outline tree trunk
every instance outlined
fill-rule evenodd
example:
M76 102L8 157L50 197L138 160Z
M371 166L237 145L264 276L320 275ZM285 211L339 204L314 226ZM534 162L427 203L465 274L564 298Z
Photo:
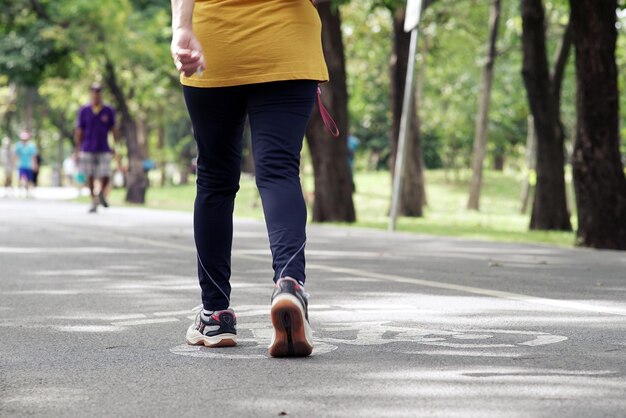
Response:
M166 170L167 160L165 156L165 124L163 116L163 109L159 107L159 114L157 118L157 144L156 144L158 152L158 167L160 171L160 187L165 187L167 180L167 175Z
M504 170L505 161L504 150L502 147L499 147L495 150L493 158L493 170L501 172L505 171Z
M318 10L323 24L322 37L324 53L330 76L330 82L322 85L322 99L335 120L340 131L340 136L334 139L327 131L316 105L306 132L306 136L312 158L315 188L312 219L316 222L334 221L347 222L354 222L356 218L352 197L352 182L348 158L347 139L349 123L348 118L348 97L346 81L345 61L339 10L334 8L329 2L319 3Z
M489 28L490 33L488 44L487 59L483 69L483 87L479 101L473 150L472 165L472 177L471 181L467 208L471 210L479 210L479 206L480 194L482 186L483 166L487 145L488 121L495 61L497 52L497 41L500 17L501 13L501 0L493 0L491 8Z
M626 250L626 179L619 149L619 95L615 52L617 35L616 24L616 10L618 6L616 0L570 0L573 37L576 53L577 91L577 129L573 157L573 173L578 211L578 239L580 245L597 248Z
M146 115L142 112L138 110L138 118L136 119L137 127L137 141L140 148L140 153L144 159L149 157L149 153L148 140L150 127L146 119Z
M24 116L23 129L33 134L33 118L34 110L37 98L37 88L30 86L24 86L25 99ZM38 141L40 140L37 135L34 140Z
M405 169L401 189L399 209L399 215L404 216L419 217L423 216L423 208L426 197L425 190L424 167L416 99L413 92L409 114L409 126L406 147ZM402 110L404 90L405 89L411 34L404 32L405 8L398 8L394 14L393 29L393 50L390 65L391 93L391 100L393 119L392 127L390 168L391 173L395 173L395 161L397 152ZM422 87L418 82L416 92Z
M5 103L6 111L4 115L3 125L5 134L12 138L13 135L13 120L16 115L16 110L17 106L15 104L18 99L18 86L16 82L10 82L8 86L6 101Z
M189 165L190 165L189 161L187 164L183 164L181 165L180 174L180 185L188 185L189 183L190 169Z
M533 116L537 145L536 173L537 177L534 200L529 229L542 230L571 230L570 216L567 206L564 172L565 157L564 150L564 133L560 117L560 100L562 79L569 51L569 35L566 31L555 67L554 76L550 75L546 46L545 25L545 16L542 0L522 0L521 7L523 30L522 40L523 58L523 67L522 72L531 112Z
M527 137L526 150L526 175L524 178L522 185L522 191L520 199L521 201L520 214L526 214L530 197L534 191L534 187L536 183L536 162L537 158L536 154L537 150L537 143L533 118L530 114L528 117Z
M127 187L126 201L132 203L137 203L141 204L145 203L145 196L148 185L148 183L143 164L144 157L141 146L138 139L137 123L131 114L127 103L126 96L118 83L113 63L107 59L105 66L105 81L113 96L116 102L118 112L122 115L120 128L121 134L125 139L128 153L128 173L126 181Z
M422 36L422 47L420 52L421 60L421 64L418 69L415 81L416 85L415 90L415 99L417 104L421 103L424 94L426 71L426 61L430 48L430 42L428 36ZM419 106L417 106L417 114L418 120L420 119Z
M416 75L415 103L416 111L415 111L417 126L416 130L418 146L417 152L419 153L419 163L421 168L419 170L419 177L421 181L420 189L422 194L422 206L428 206L428 197L426 193L424 171L427 168L424 159L423 146L422 146L420 107L424 94L426 71L426 60L430 49L430 45L428 37L422 35L422 47L420 53L422 59ZM425 2L425 8L433 2Z

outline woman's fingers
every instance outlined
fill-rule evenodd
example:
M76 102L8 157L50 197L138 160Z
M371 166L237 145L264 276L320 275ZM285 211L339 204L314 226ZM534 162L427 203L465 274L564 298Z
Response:
M183 64L198 62L202 59L202 54L196 51L186 50L179 50L175 55L175 59Z
M186 77L188 77L198 72L198 68L202 68L198 65L184 65L186 66L182 66L179 70L179 72L183 73Z
M190 76L196 73L200 74L206 67L201 45L194 36L192 31L181 29L174 33L171 46L172 56L177 70L186 76Z
M186 63L177 62L176 67L178 71L184 73L188 77L198 72L202 72L205 68L203 62L197 61Z
M180 48L182 49L178 49L175 53L176 56L182 59L196 58L194 59L196 59L202 55L199 51L190 49L186 49Z
M175 54L175 61L176 67L178 71L184 73L185 76L190 76L197 72L200 72L204 70L205 66L204 58L202 53L196 50L182 49L178 49Z
M184 75L188 77L196 73L200 73L204 70L205 66L203 60L195 60L186 63L178 62L177 61L176 66L178 71L184 73Z

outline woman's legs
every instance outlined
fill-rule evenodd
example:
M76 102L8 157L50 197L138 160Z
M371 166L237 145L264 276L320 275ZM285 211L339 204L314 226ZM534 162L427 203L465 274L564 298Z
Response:
M305 131L316 96L317 81L298 80L259 84L248 86L247 105L252 134L252 146L255 164L256 182L261 195L273 259L274 281L288 275L303 283L305 279L305 264L304 247L306 240L306 208L300 182L300 154Z
M197 192L194 209L194 234L198 258L198 271L204 309L211 311L223 310L229 308L231 287L229 282L231 271L231 256L233 229L232 220L235 195L239 188L243 130L246 111L246 101L242 87L218 88L204 88L184 87L184 94L192 124L198 149L197 176Z

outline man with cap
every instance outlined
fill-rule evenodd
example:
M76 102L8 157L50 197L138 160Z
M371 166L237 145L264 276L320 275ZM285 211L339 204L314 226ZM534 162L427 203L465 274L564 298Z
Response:
M15 147L15 154L17 158L18 166L18 177L20 186L24 188L27 198L29 195L31 186L34 180L34 171L38 169L37 164L38 164L36 159L38 152L36 145L30 141L31 137L31 133L27 130L25 130L20 133L20 142Z
M115 126L115 109L103 103L101 95L102 87L99 83L92 83L91 88L91 99L90 103L81 107L79 111L75 136L75 144L79 159L80 170L86 177L92 199L92 203L89 212L95 213L99 204L108 208L108 203L106 198L107 188L111 174L111 163L113 155L112 149L109 145L108 136L109 132L113 132L114 142L118 141L118 132ZM95 180L99 180L99 192L95 192Z

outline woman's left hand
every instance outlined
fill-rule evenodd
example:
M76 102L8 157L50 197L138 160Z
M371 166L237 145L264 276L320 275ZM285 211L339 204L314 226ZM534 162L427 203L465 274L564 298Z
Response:
M193 33L192 29L180 28L174 31L171 46L171 51L177 70L188 77L195 73L204 71L206 67L205 61L201 45Z

